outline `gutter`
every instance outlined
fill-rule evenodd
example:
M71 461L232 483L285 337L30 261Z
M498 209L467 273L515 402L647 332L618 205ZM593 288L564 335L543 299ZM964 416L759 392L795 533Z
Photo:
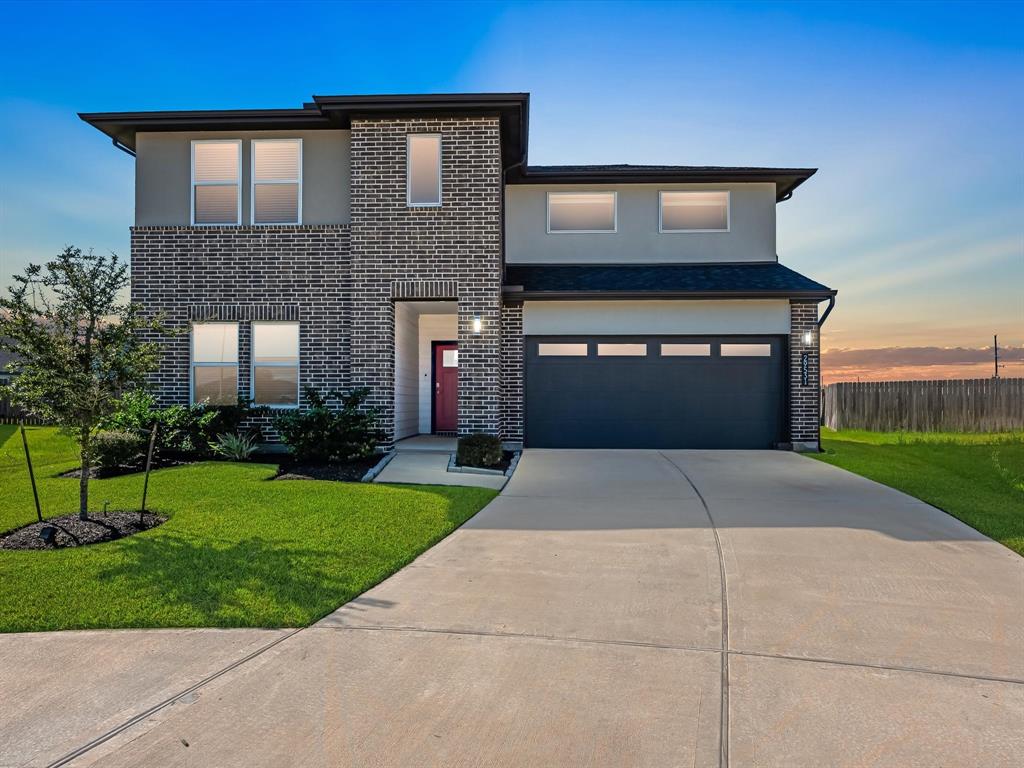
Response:
M115 136L112 139L113 146L122 151L128 154L135 159L136 156L136 152L126 145L122 143Z
M503 290L503 297L510 300L584 300L607 299L768 299L795 298L829 300L830 304L819 324L823 322L834 303L835 291L824 292L820 291L600 291L596 290L584 291L535 291L523 290L521 286L506 286Z

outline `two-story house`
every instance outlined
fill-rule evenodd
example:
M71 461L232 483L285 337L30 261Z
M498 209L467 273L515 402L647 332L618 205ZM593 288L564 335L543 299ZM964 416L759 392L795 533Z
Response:
M80 115L136 159L135 225L131 237L132 298L189 332L171 339L154 382L162 403L233 402L239 395L275 408L302 407L304 388L368 388L389 444L411 435L486 432L529 447L728 448L817 447L818 423L820 302L832 303L836 292L778 263L775 208L815 171L810 169L655 166L530 166L527 161L529 94L459 94L451 95L318 96L300 109L110 113Z

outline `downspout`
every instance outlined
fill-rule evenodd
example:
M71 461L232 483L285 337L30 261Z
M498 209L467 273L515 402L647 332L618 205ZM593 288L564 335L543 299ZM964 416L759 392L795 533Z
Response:
M824 324L828 316L834 307L835 305L835 294L829 295L829 303L824 312L817 322L817 328L820 330Z

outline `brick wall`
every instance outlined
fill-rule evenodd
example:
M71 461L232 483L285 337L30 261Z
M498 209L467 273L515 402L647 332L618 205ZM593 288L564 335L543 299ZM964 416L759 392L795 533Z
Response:
M189 321L216 320L239 322L239 391L246 396L250 394L251 324L252 320L297 320L300 324L300 383L322 390L349 387L350 235L348 225L320 225L316 226L224 227L134 227L131 234L132 299L150 310L165 312L167 324L183 332L165 341L161 366L152 378L162 405L189 402L190 340L187 332Z
M523 319L523 306L521 302L505 304L502 308L501 367L502 440L509 442L522 442L523 438L524 356Z
M790 438L795 449L817 449L819 440L820 374L819 336L817 326L818 312L817 302L794 301L790 301L790 370L789 374L790 394ZM802 354L808 352L808 383L803 385ZM803 336L806 331L812 331L813 341L809 348L804 343Z
M351 202L353 303L351 347L352 383L372 388L372 404L382 413L381 424L391 442L394 432L394 298L428 298L458 300L459 383L459 434L482 431L497 435L501 428L499 357L501 252L501 174L499 121L496 117L423 119L353 120L351 134L352 189ZM442 134L442 206L411 208L406 205L406 135L417 132ZM482 330L478 335L471 330L475 316L481 318Z

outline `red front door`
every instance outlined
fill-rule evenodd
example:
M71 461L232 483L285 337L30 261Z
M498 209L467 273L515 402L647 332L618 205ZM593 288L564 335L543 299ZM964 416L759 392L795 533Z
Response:
M456 343L440 342L434 344L433 432L455 432L457 428L458 384L458 348Z

